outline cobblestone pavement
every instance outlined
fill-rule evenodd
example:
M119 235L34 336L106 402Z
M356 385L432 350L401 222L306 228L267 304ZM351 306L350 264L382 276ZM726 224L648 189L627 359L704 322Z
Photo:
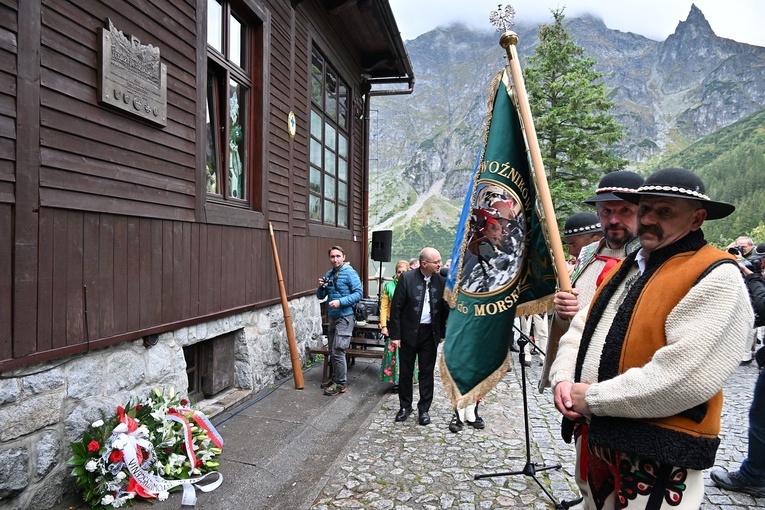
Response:
M418 426L415 411L405 423L394 423L394 417L399 408L397 395L390 393L371 415L359 434L330 468L325 485L311 508L318 510L357 508L382 510L495 509L547 509L556 507L532 477L522 474L474 479L474 475L522 470L526 464L526 455L520 371L517 354L513 353L513 368L479 406L479 414L486 420L486 430L475 430L469 427L456 434L447 430L452 410L437 376L435 398L430 412L432 425ZM541 368L537 357L532 357L532 367L526 371L530 426L531 461L536 465L536 478L558 501L578 498L573 475L574 449L559 438L559 415L553 407L550 389L541 394L535 388ZM747 452L748 410L758 369L753 365L740 367L726 384L720 449L717 454L717 466L736 470ZM721 490L711 484L706 470L706 495L702 510L733 510L765 508L765 499L756 500L750 496ZM562 464L562 469L538 470L544 465L549 465Z

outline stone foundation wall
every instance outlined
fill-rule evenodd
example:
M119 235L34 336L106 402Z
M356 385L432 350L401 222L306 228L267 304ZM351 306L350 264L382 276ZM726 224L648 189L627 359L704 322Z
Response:
M79 355L5 372L0 379L0 510L50 509L64 501L80 502L66 460L72 455L68 443L78 438L87 425L100 418L100 410L108 416L114 415L117 406L145 396L154 388L173 388L184 393L188 388L183 347L230 333L235 334L235 387L253 394L293 372L281 304L223 318L159 335L157 344L146 348L142 339ZM304 366L308 349L323 342L319 302L314 296L293 300L289 305L301 362ZM215 408L214 401L206 409Z

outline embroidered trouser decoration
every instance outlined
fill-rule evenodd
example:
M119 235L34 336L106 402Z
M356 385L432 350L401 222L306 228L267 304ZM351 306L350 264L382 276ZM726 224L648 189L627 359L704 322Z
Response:
M662 508L691 508L684 505L683 497L688 487L688 470L640 458L621 452L589 445L589 451L587 457L587 479L591 492L591 497L595 507L599 510L607 505L608 501L613 500L613 508L619 510L629 508L636 508L650 510L658 510Z

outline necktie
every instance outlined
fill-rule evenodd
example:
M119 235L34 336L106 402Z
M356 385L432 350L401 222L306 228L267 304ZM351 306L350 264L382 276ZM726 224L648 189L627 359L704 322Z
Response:
M595 284L599 287L603 280L606 275L621 259L602 255L596 255L596 259L605 261L605 264L598 277Z
M429 283L430 279L426 277L425 283L423 303L421 317L421 323L430 323L430 314Z

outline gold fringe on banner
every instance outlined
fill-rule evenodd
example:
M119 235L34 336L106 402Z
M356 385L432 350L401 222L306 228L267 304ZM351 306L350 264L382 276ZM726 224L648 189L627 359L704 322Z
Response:
M511 358L509 351L507 357L497 370L496 370L480 383L464 395L461 394L451 376L443 356L440 357L439 364L439 368L443 385L450 400L453 407L462 409L477 402L481 398L488 394L499 382L511 368L510 360Z
M553 307L553 295L550 295L531 301L517 305L515 317L519 317L549 312Z

